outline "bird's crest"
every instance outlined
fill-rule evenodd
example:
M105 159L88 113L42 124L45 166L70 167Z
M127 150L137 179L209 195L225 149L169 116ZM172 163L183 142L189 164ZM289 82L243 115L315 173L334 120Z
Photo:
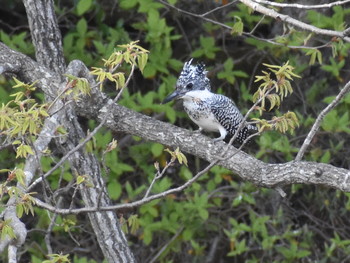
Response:
M177 87L184 87L189 83L191 82L198 85L196 85L198 89L202 88L206 88L210 91L210 82L208 78L206 77L207 71L206 71L204 63L201 62L196 65L191 65L193 60L194 59L190 59L189 61L185 63L181 72L179 78L177 82Z

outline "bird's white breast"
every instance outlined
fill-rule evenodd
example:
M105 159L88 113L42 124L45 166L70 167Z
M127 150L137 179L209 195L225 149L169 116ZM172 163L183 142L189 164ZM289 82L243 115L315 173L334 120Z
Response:
M194 122L205 131L212 131L217 132L221 129L220 128L224 129L218 122L212 114L211 114L205 118L201 118L197 119L192 118L190 114L189 116L192 120Z
M224 129L221 124L220 125L214 115L211 111L210 104L210 99L215 95L207 90L195 90L186 93L182 98L183 100L183 104L185 109L192 121L196 123L200 127L204 130L209 131L219 131L220 129Z

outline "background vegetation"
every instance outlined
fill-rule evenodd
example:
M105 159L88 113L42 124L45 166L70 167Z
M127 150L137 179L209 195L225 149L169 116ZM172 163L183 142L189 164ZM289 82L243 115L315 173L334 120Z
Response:
M252 95L258 87L253 77L260 74L264 63L281 65L288 60L301 78L293 83L294 93L284 100L279 111L284 112L291 110L297 113L300 125L292 135L272 131L264 133L248 146L245 150L259 159L271 163L287 162L293 159L317 115L333 98L349 79L349 44L341 40L300 31L254 12L239 2L225 7L226 1L196 1L172 0L167 2L187 12L181 12L157 0L128 0L110 1L80 0L76 1L56 1L56 10L63 39L64 52L67 62L77 58L90 67L102 66L102 58L108 57L117 45L140 39L140 45L150 51L148 63L143 73L136 71L131 83L120 99L120 104L158 119L191 129L197 129L178 105L159 105L165 96L171 92L184 62L192 57L197 61L205 61L213 91L232 97L243 113L252 105ZM117 211L136 259L144 262L347 262L350 252L350 230L348 224L350 201L350 194L326 188L304 185L295 185L284 187L288 197L283 198L274 190L256 187L217 165L181 194L154 201L133 210ZM110 197L117 203L129 202L140 197L154 177L154 163L158 162L163 168L170 155L161 144L147 142L133 136L102 130L95 137L89 149L100 156ZM304 159L349 168L349 123L350 96L347 96L338 107L328 114ZM101 262L103 258L85 213L77 216L58 216L53 231L53 249L55 253L69 254L71 262ZM5 5L0 6L0 40L10 47L34 57L25 13L20 1L5 0ZM40 262L47 259L43 233L50 223L50 213L35 207L35 216L25 214L23 219L30 231L21 258L21 262ZM350 7L343 5L327 9L305 10L283 9L284 13L296 15L316 27L342 31L349 22ZM153 192L161 192L172 186L181 184L205 167L206 162L188 155L188 166L177 164L168 169L165 177L155 183ZM70 183L72 179L69 167L64 166L48 178L52 190ZM12 168L21 166L12 147L0 150L0 168ZM0 99L5 103L11 99L10 95L13 91L5 78L0 75ZM43 172L48 171L57 159L50 155L42 159ZM106 147L113 138L119 142L116 149L104 154ZM201 14L219 8L204 19L190 14ZM97 124L92 121L83 120L91 130ZM104 88L112 95L115 91L112 84ZM218 21L232 28L231 32L213 21ZM73 193L69 192L62 196L69 201ZM35 92L36 100L42 99L42 94ZM2 173L1 180L6 180L8 174ZM0 258L6 260L5 253Z

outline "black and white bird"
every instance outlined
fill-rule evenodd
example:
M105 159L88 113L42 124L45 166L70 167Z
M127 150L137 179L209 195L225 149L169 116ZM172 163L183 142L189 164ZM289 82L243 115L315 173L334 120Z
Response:
M227 135L233 136L239 127L244 118L240 111L232 100L225 96L211 92L210 82L206 75L206 72L204 64L191 65L192 59L185 63L182 71L177 81L175 91L169 95L164 99L163 104L169 102L174 99L181 99L185 110L192 121L198 125L200 131L202 130L220 133L220 137L214 139L214 141L224 140ZM257 131L256 126L247 124L240 131L236 139L237 142L241 143L250 135L252 131Z

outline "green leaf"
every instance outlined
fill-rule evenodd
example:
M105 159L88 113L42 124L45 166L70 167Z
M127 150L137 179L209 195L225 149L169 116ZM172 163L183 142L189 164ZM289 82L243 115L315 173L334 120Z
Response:
M201 208L202 209L198 209L199 215L203 220L207 220L209 216L209 212L205 209Z
M255 199L251 194L247 193L246 192L243 196L243 200L248 203L252 205L255 205L256 204Z
M193 236L193 230L189 228L186 228L182 233L182 238L186 241L191 240Z
M164 149L164 146L163 145L158 143L154 143L153 145L152 143L151 150L151 151L154 157L159 157L162 153Z
M78 35L84 36L86 34L87 30L87 23L85 19L83 18L81 18L78 22L76 26L77 32L80 34Z
M140 221L138 217L138 215L131 215L128 219L127 221L130 228L130 232L135 235L137 231L140 227Z
M110 182L109 182L107 186L107 188L109 195L112 200L116 200L120 198L122 191L122 187L120 183L114 180Z
M141 72L143 73L144 68L147 63L148 58L148 54L144 53L142 53L138 58L138 66Z
M321 126L324 130L329 132L333 131L337 128L338 120L338 111L334 109L326 115L321 125Z
M81 176L79 175L76 180L77 185L79 185L85 181L85 177L83 176Z
M80 0L77 5L77 15L80 16L90 9L90 8L92 4L92 0Z
M171 123L174 123L176 120L176 112L172 107L168 106L166 106L165 110L165 114L167 118L168 118Z
M167 2L172 5L175 5L177 2L177 0L168 0Z
M306 55L309 55L310 57L309 65L314 65L316 61L317 60L319 64L322 64L322 53L317 49L309 49L306 51Z
M25 178L26 176L23 170L19 168L17 168L14 170L16 177L16 178L18 181L22 186L25 186Z
M233 200L232 205L234 207L235 207L239 206L242 202L243 197L242 194L240 194Z
M331 154L329 150L327 150L323 155L320 160L320 162L325 163L329 163L331 156Z
M235 17L237 20L234 24L232 28L231 33L232 35L236 35L241 36L243 32L243 29L244 25L240 17L235 16Z
M310 251L306 250L298 250L297 254L297 258L301 258L309 256L311 253Z
M16 236L13 229L10 225L11 219L7 219L9 220L1 221L0 222L1 226L2 224L1 235L1 240L4 240L8 235L11 239L15 239L16 237Z
M186 180L190 180L193 176L192 172L185 166L181 166L180 170L180 174L183 179Z
M152 233L149 229L145 229L143 233L143 242L147 245L149 245L151 243L152 239Z
M138 1L139 0L120 0L119 3L120 8L125 9L125 10L130 9L135 7Z
M18 204L16 207L16 216L17 214L18 218L21 218L23 216L24 210L24 205L22 204Z

